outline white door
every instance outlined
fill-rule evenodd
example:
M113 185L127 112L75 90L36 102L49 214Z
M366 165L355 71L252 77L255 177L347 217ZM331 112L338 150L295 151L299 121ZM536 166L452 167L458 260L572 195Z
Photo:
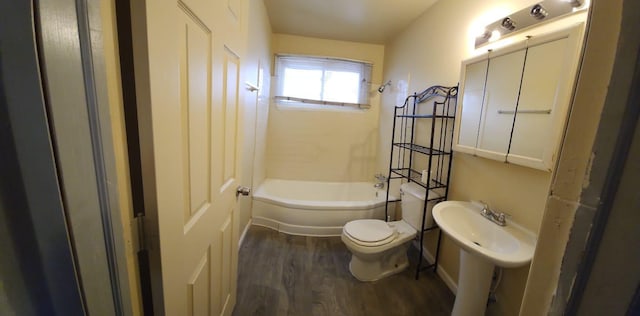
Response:
M172 315L230 315L235 304L238 230L236 189L239 185L240 140L238 89L240 65L245 36L243 24L244 0L155 0L143 2L133 1L132 18L136 79L138 97L141 149L148 235L155 314Z

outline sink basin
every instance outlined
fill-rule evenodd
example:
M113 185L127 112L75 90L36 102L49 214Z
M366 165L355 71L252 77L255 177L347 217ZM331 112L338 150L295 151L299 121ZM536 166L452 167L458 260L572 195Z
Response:
M480 213L482 207L470 202L446 201L433 206L433 216L439 227L461 247L472 254L485 258L498 266L507 268L523 266L531 261L534 251L536 240L533 234L515 223L508 221L506 226L500 226L483 217Z
M483 315L486 308L493 274L496 265L505 268L511 268L526 265L531 261L534 251L536 240L535 235L509 220L505 226L499 226L481 215L482 206L470 202L446 201L436 204L432 211L433 217L441 230L460 246L460 264L456 299L453 307L452 316L472 316Z

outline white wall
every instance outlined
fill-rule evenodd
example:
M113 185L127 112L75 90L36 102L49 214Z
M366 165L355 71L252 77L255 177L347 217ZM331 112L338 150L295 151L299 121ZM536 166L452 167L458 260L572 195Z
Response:
M374 91L382 80L382 72L384 53L384 47L379 45L321 39L281 34L274 34L272 40L273 53L284 53L345 58L372 62L371 108L367 110L312 110L281 108L273 102L270 107L267 141L267 177L272 178L317 181L371 181L375 170L378 141L378 122L379 102L378 93Z
M242 127L243 131L242 152L242 174L241 185L247 186L254 189L265 178L265 140L268 112L268 104L270 88L270 82L271 28L264 3L260 0L248 0L248 26L246 38L246 52L242 63L241 84L241 100L243 104ZM243 231L249 222L251 215L252 199L248 197L239 198L240 221L239 228ZM252 92L245 88L245 82L258 86L261 90Z
M497 0L467 1L461 0L450 0L438 2L386 45L384 79L391 79L395 84L401 80L408 82L409 92L420 91L432 85L457 85L459 78L461 61L484 51L475 51L473 47L474 36L482 26L536 2L528 0L501 1ZM449 200L484 200L494 208L511 214L513 219L536 233L540 225L551 180L551 173L531 169L459 153L454 153ZM527 278L529 266L504 270L504 276L497 294L498 301L490 305L488 315L518 315ZM378 169L383 172L388 169L388 164L393 108L399 90L395 87L383 95L380 116L380 141ZM445 236L440 248L441 268L455 283L457 279L459 248ZM426 241L428 248L434 251L436 236L432 232ZM572 19L584 20L585 13ZM546 28L558 27L553 25Z

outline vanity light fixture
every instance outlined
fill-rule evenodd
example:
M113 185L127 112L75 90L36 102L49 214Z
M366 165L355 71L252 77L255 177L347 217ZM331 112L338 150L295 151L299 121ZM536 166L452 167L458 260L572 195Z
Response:
M575 12L586 10L585 0L545 0L513 13L489 24L484 28L484 32L475 38L475 49L495 40L495 32L498 31L501 38L503 38L526 29L548 22Z
M488 40L489 42L493 42L500 39L502 35L500 31L498 30L494 30L491 34Z
M488 40L491 37L492 33L492 32L485 29L485 30L476 37L486 39Z
M548 13L541 4L536 4L531 8L530 15L539 20L541 20L548 16Z
M510 17L507 17L502 20L501 25L504 29L508 29L506 30L512 31L516 28L516 24L515 23Z

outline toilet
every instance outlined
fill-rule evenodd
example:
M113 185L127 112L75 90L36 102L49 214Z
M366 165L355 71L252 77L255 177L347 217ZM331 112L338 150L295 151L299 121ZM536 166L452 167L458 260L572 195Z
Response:
M401 184L402 208L402 220L391 222L375 219L361 219L348 222L343 228L341 239L352 254L349 269L352 275L360 281L374 281L402 271L409 265L407 251L411 240L415 238L421 226L423 207L425 200L425 189L414 182ZM434 203L430 202L427 206L427 210L424 227L427 228L433 226L434 222L431 211ZM429 199L440 197L437 193L430 192Z

